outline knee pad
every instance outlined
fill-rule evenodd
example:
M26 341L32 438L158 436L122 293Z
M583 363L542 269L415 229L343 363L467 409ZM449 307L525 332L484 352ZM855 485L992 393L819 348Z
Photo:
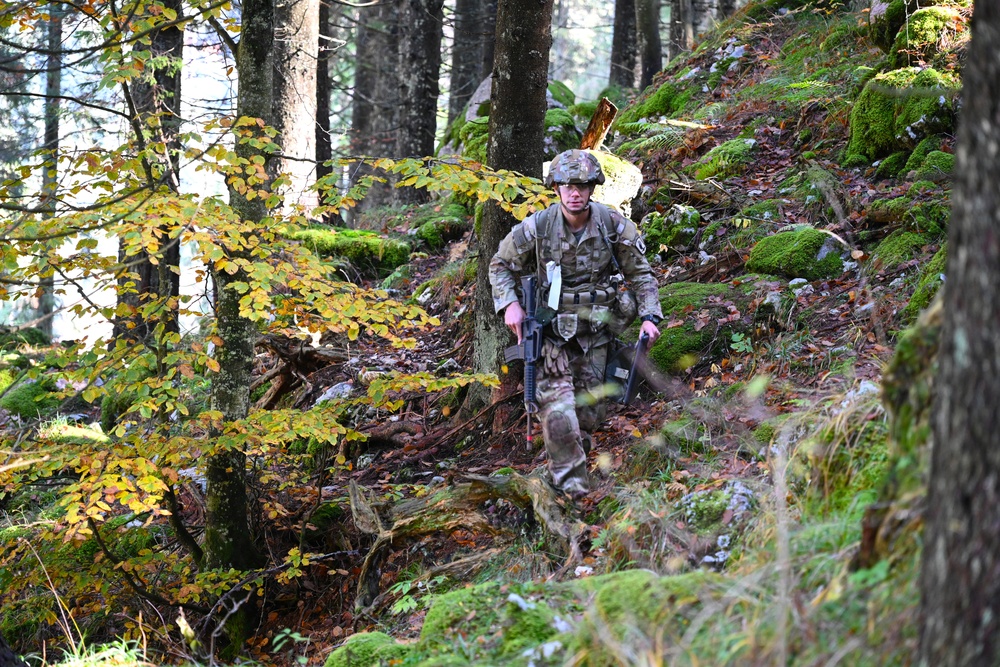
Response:
M560 411L556 411L547 416L546 423L547 429L552 439L558 441L565 441L572 436L574 436L572 422L566 414Z

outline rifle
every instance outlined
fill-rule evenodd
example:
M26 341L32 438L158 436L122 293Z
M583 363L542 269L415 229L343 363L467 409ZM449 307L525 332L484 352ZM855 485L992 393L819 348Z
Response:
M640 360L644 353L650 336L644 332L633 347L622 348L612 356L608 363L605 376L607 382L615 384L619 387L624 383L624 387L617 400L624 405L629 405L637 393L641 364ZM627 359L631 352L631 360Z
M529 451L533 440L532 431L532 415L539 411L536 395L536 362L540 356L542 343L542 325L536 320L536 285L537 277L533 274L522 277L522 286L524 297L525 318L522 324L521 343L506 348L504 354L506 363L518 359L524 360L524 401L527 417L527 435L526 440Z

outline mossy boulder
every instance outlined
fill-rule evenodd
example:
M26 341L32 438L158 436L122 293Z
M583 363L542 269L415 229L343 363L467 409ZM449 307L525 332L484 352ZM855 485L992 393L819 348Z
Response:
M737 174L748 164L752 161L756 151L756 140L749 138L737 138L725 142L713 148L693 166L695 178L702 180L715 177L722 178Z
M918 168L914 171L913 177L917 180L922 180L935 182L950 181L954 169L955 161L955 155L937 150L929 152Z
M455 202L446 201L426 205L422 207L412 221L415 236L425 243L432 251L440 250L447 243L458 238L470 228L470 214L464 206Z
M301 242L322 257L338 257L348 260L354 268L364 275L386 275L399 266L408 261L411 249L409 244L402 240L387 237L371 231L326 227L312 227L291 232L288 237Z
M61 400L53 393L57 391L54 381L50 378L44 378L36 380L25 379L9 389L0 400L0 408L24 420L42 419L54 415L61 404Z
M729 332L742 325L740 320L733 320L723 324L718 323L720 319L726 319L732 312L729 306L742 313L741 303L743 299L749 300L748 294L727 284L678 282L662 287L659 292L661 306L665 318L660 327L661 335L650 349L649 358L661 371L671 373L682 371L701 362L721 349L720 341L729 339Z
M891 67L903 67L920 62L932 62L942 42L955 44L963 41L959 34L969 31L962 13L955 8L945 6L921 7L909 15L904 29L898 31L891 48L889 61Z
M845 166L861 166L904 149L913 147L928 136L953 131L956 117L956 101L960 86L959 80L952 74L938 72L932 69L904 68L877 75L867 83L853 106L850 117L850 138L843 162Z
M459 135L462 156L486 165L487 153L489 120L487 116L479 116L465 123L461 128Z
M941 137L937 135L931 135L920 141L910 154L904 167L903 171L906 173L919 169L928 155L932 152L940 150L942 143Z
M57 420L53 423L47 425L40 430L38 436L39 440L46 440L57 444L70 445L87 445L92 446L105 444L109 442L109 438L105 435L98 424L82 426Z
M697 233L701 217L697 209L688 205L674 204L663 213L653 212L647 215L643 220L640 226L647 245L647 255L665 254L672 250L676 251L689 248L693 242Z
M947 262L947 243L943 245L922 270L917 286L902 314L904 321L913 321L923 309L928 307L937 293L944 281L944 274Z
M903 262L913 259L919 251L929 241L921 234L901 229L895 231L883 240L872 252L872 257L881 262L882 267L889 268L897 266Z
M545 112L545 128L543 138L544 160L551 160L559 153L572 148L577 148L580 144L581 134L576 125L574 118L566 109L554 108Z
M548 85L548 92L556 102L564 108L572 107L575 103L576 97L572 90L564 83L560 81L550 81Z
M403 660L412 648L398 643L390 636L381 632L364 632L353 635L342 645L333 651L325 662L324 667L376 667L386 664L391 660L396 661Z
M843 261L840 254L842 248L837 240L830 235L811 227L802 228L778 233L760 240L752 249L746 267L749 272L783 276L790 279L804 278L810 281L838 276L843 272Z
M876 169L875 174L876 178L893 178L900 174L904 169L911 154L907 151L899 151L887 157L881 161Z

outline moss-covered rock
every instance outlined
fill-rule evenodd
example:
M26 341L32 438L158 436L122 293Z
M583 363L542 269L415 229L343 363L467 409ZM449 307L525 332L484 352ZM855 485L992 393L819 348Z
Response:
M545 159L550 160L561 152L573 148L577 148L580 144L581 134L577 127L573 117L566 109L554 108L545 112L545 129L543 139L543 144Z
M351 636L344 644L333 651L325 662L324 667L376 667L386 664L391 660L402 660L410 651L410 647L398 643L390 636L381 632L363 632Z
M300 241L322 257L341 257L348 260L354 268L365 274L386 275L409 260L410 246L405 241L385 237L372 231L325 227L314 227L290 232L289 238Z
M487 154L489 119L485 116L479 116L465 123L459 133L462 156L486 165Z
M482 636L484 628L489 629L500 617L495 598L499 585L491 583L486 583L449 592L435 598L425 617L420 636L419 646L422 651L445 649L450 646L456 636Z
M941 136L936 135L931 135L921 140L913 150L908 158L903 170L906 173L918 169L923 163L929 153L940 150L942 142Z
M640 226L647 245L647 255L665 254L671 250L682 250L690 247L697 233L701 217L697 209L688 205L674 204L665 213L653 212L645 217Z
M927 244L927 239L921 234L901 229L894 232L884 239L879 244L872 252L872 257L880 261L883 267L888 268L894 267L913 258L922 247Z
M914 64L933 61L942 43L956 44L962 41L961 33L966 33L968 29L963 15L956 8L944 6L925 7L909 15L904 28L898 31L890 51L889 63L893 67L904 67Z
M909 302L901 314L905 321L913 321L922 310L927 308L943 283L947 260L947 244L943 244L939 250L922 270L918 284Z
M564 108L568 108L574 105L576 100L573 91L567 85L560 81L550 81L548 84L548 92L556 102Z
M24 380L8 390L0 400L0 408L24 420L42 419L53 415L59 407L61 403L60 399L54 395L56 388L55 383L49 378L35 380Z
M720 297L733 292L728 284L679 283L668 285L660 289L660 300L665 319L664 324L660 326L661 334L650 350L649 358L661 371L672 373L682 371L702 361L704 357L711 355L716 348L716 342L724 337L717 320L729 312ZM717 301L709 302L714 296Z
M107 443L109 439L96 424L85 426L69 423L62 420L57 420L39 429L38 438L50 441L57 444L74 445L99 445Z
M694 174L697 179L702 180L714 177L724 178L739 173L743 167L751 162L755 154L756 140L748 138L737 138L726 142L713 148L693 166Z
M423 206L415 217L412 223L415 230L415 236L425 243L431 250L440 250L447 243L458 238L467 231L470 225L468 211L463 205L453 202L433 203Z
M867 83L853 106L850 117L850 139L844 158L844 166L860 166L915 145L928 136L953 130L955 121L955 100L961 84L953 75L931 69L903 68L877 75Z
M746 265L748 271L772 275L780 275L790 279L804 278L810 281L840 275L843 270L843 261L840 255L841 247L835 239L819 230L811 227L804 227L799 229L778 233L762 239L752 249Z
M875 174L876 178L892 178L897 176L905 168L910 154L908 151L899 151L887 157L881 161L876 169Z
M940 182L950 180L954 167L956 157L952 154L937 150L929 152L912 176L918 180L923 180L935 182Z

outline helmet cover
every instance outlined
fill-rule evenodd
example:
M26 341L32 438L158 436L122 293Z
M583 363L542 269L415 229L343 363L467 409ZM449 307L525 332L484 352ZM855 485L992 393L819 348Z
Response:
M596 157L586 151L578 149L571 149L558 154L551 163L545 179L546 186L551 187L555 184L559 185L572 184L584 184L588 183L603 184L605 180L605 176Z

